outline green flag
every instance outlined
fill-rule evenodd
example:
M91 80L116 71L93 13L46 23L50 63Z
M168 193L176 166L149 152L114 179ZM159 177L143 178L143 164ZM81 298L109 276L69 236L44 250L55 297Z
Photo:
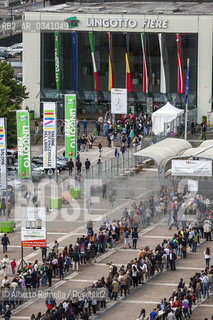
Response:
M74 94L72 95L65 95L65 157L68 158L75 158L76 156L76 95Z
M17 132L18 152L18 177L21 178L30 178L31 174L31 169L30 148L30 131L29 116L29 112L27 111L17 111L16 116L17 114Z
M57 92L61 91L60 90L60 69L59 52L59 33L57 32L55 32L55 70L56 86Z

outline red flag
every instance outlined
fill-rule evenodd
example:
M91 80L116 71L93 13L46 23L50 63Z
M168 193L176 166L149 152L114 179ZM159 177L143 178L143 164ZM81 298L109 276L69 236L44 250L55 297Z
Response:
M127 92L130 93L131 93L131 77L129 63L128 59L128 55L126 52L125 56L126 60L126 84Z
M184 86L183 75L182 64L180 55L179 42L180 44L179 34L176 34L177 51L177 55L178 69L178 93L181 94L184 92Z

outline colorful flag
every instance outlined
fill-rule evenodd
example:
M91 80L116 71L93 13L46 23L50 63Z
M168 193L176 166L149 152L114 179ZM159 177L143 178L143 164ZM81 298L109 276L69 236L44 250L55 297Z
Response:
M162 38L162 34L160 32L158 35L160 51L160 92L164 94L166 94L166 83L165 70L164 66L163 53Z
M147 68L146 61L145 48L144 33L142 33L141 36L142 49L143 55L143 93L148 93L148 85Z
M77 85L76 70L76 32L74 32L76 31L72 32L72 43L73 57L73 61L74 77L74 90L76 93Z
M57 32L55 32L55 71L56 87L58 93L60 90L60 70L59 53L59 33Z
M188 100L189 86L189 57L187 60L187 73L186 77L185 90L185 94L184 98L186 104Z
M94 49L93 40L93 32L89 32L89 39L91 52L93 67L95 82L95 90L97 93L98 89L98 85L97 70L95 59Z
M76 106L76 95L74 94L72 95L65 95L65 158L75 158L76 156Z
M57 131L56 110L56 103L54 102L44 102L43 105L43 166L45 169L56 168L57 164L56 163L57 135Z
M108 90L111 91L111 90L114 86L113 81L113 76L112 65L111 50L111 36L109 31L108 33L108 37L109 53L109 81Z
M177 55L178 69L178 93L181 94L184 92L184 86L183 75L182 64L180 54L180 39L179 34L176 34L177 51Z
M21 178L30 178L31 174L31 161L30 152L31 148L30 139L30 131L29 112L26 110L22 111L22 110L16 112L17 122L17 133L18 161L18 177Z
M6 128L5 121L7 121L3 118L0 118L0 189L6 189L7 187L7 154L6 137Z

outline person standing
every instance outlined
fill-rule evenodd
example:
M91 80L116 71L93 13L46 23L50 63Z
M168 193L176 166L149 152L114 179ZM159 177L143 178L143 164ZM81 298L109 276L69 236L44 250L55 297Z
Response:
M209 277L207 275L203 275L201 279L203 292L203 296L204 300L207 294L207 298L209 298Z
M4 314L4 318L5 320L9 320L10 319L12 314L10 310L10 306L8 305L6 305L6 309Z
M52 285L52 276L53 270L51 265L49 265L47 270L47 274L49 286L50 288Z
M87 129L88 121L85 119L82 121L83 125L84 134L87 134Z
M207 247L204 253L205 260L206 264L206 268L207 266L209 269L211 254L210 253L210 249L211 248Z
M191 125L191 134L194 138L195 134L195 122L196 121L192 120Z
M98 171L98 175L100 175L101 171L102 164L100 159L99 158L97 163Z
M99 158L101 158L102 152L102 144L100 142L98 146L99 152Z
M14 275L16 270L16 262L14 258L13 261L11 263L12 274Z
M89 160L88 161L88 157L85 162L86 176L89 172L89 171L91 164Z
M201 133L202 131L202 140L206 140L206 130L207 128L206 123L207 122L203 121L202 126Z
M0 212L0 216L2 213L3 210L3 215L5 215L6 207L6 205L5 198L2 198Z
M74 164L72 158L68 161L68 165L67 163L69 171L69 175L72 175L73 167L74 169Z
M9 239L5 233L4 235L1 240L1 241L3 248L3 253L6 253L7 251L7 245L9 244L10 246L10 242Z
M136 249L138 237L138 233L136 227L132 233L133 244L133 248Z
M203 229L207 242L209 239L211 242L211 222L210 220L207 220L204 222Z
M9 259L7 255L5 255L2 261L2 268L4 271L4 277L8 276L7 275L7 270L9 263Z

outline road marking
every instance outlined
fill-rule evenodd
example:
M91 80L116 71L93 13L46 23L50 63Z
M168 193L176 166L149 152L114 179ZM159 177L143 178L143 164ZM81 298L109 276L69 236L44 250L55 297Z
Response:
M176 269L185 270L185 269L188 270L202 270L206 268L203 266L201 267L176 267Z
M171 238L171 236L164 236L166 235L162 236L164 235L160 236L149 235L151 236L148 235L146 236L142 236L142 238L150 238L163 239Z
M199 307L208 307L213 308L213 305L205 304L200 304Z
M159 302L160 301L155 302L157 301L149 301L135 300L123 300L119 301L122 303L126 303L139 304L157 304L158 306Z

